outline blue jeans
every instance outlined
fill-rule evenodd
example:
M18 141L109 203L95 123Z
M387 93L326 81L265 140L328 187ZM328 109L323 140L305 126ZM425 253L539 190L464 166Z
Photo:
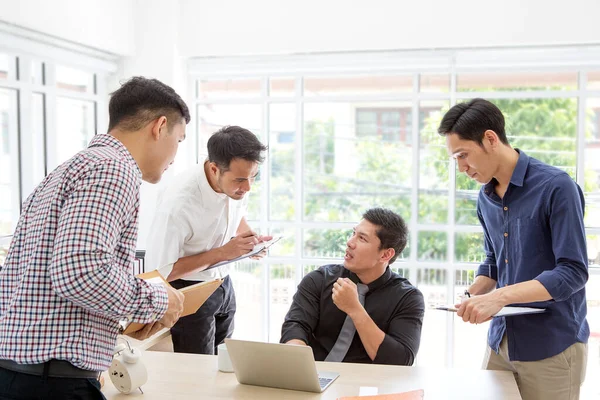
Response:
M198 310L195 314L180 318L171 329L174 351L180 353L208 354L212 355L217 354L217 346L232 335L234 327L234 316L236 309L235 293L229 276L227 276L219 287ZM178 289L198 283L197 281L175 280L169 284Z
M90 399L106 400L100 389L100 384L98 380L91 378L67 378L45 377L22 373L0 368L0 400L86 400Z

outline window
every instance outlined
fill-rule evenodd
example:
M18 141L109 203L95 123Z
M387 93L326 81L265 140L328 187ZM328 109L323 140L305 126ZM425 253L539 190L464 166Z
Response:
M61 163L86 147L100 125L105 126L106 121L98 122L98 109L105 109L108 98L105 78L109 71L116 71L116 64L108 60L113 56L104 55L99 58L89 55L89 49L69 43L62 43L58 38L48 45L35 41L28 31L22 32L16 26L11 31L21 44L21 51L7 51L0 43L0 237L13 234L21 209L21 204L48 173ZM84 68L76 65L94 66ZM102 120L106 114L101 111Z
M253 211L250 223L255 228L286 235L285 244L274 246L268 258L258 263L237 265L239 271L256 268L252 278L259 285L255 293L244 299L238 290L238 318L247 320L252 312L259 324L237 325L235 335L278 342L282 319L295 288L304 275L324 264L340 262L352 228L367 208L379 205L393 209L409 223L410 237L408 246L392 267L422 290L427 304L452 303L473 281L478 264L483 260L483 234L475 211L479 186L456 170L455 162L448 156L444 139L436 131L443 114L456 102L478 97L488 98L500 107L507 117L507 132L512 145L543 161L563 169L584 189L586 200L586 225L590 265L600 266L600 133L599 73L576 69L567 63L559 69L562 51L557 48L555 60L547 65L543 60L522 69L461 66L463 51L478 60L477 50L470 50L428 54L448 57L447 63L408 71L402 58L387 57L386 65L376 65L381 74L368 73L373 65L358 55L356 65L349 66L341 60L337 75L328 62L328 75L314 75L320 60L316 55L315 66L304 71L294 63L293 57L261 72L256 76L235 79L260 84L237 95L232 92L216 100L201 94L197 97L200 124L199 143L205 143L207 117L211 112L239 107L220 122L252 126L267 133L269 151L266 163L268 171L261 183L262 193L254 188L250 198L262 198ZM458 321L453 314L427 310L417 364L479 368L485 345L487 325L471 326ZM594 319L598 306L590 297L591 347L597 349L600 342L600 323ZM198 82L211 81L211 71L200 62L192 64L192 75ZM586 101L585 124L579 124L579 108L584 96ZM295 75L277 76L281 70L297 71ZM584 154L579 154L577 144L584 140ZM234 276L234 285L247 286L249 280L238 283ZM587 82L587 87L579 87L579 82ZM472 352L474 344L480 352Z

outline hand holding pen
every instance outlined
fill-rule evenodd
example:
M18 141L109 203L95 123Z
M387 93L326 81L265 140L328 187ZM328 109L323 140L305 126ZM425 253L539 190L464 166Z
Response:
M222 247L223 252L226 258L227 259L231 259L236 258L245 254L253 250L254 246L259 243L260 236L250 230L249 231L243 232L231 238L231 240Z

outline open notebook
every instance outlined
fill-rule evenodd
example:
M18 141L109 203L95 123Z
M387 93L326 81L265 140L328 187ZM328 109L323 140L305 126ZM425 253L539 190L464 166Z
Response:
M194 285L188 286L179 290L184 294L184 309L180 317L182 317L190 315L196 312L200 307L221 284L223 280L216 280L200 282ZM159 272L157 270L137 275L138 278L141 278L153 284L168 284ZM126 334L132 333L142 329L145 324L133 322L128 324L123 320L124 329L123 333Z

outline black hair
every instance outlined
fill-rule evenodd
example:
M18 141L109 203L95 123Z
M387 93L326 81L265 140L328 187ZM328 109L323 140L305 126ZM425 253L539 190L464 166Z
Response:
M116 127L128 131L135 131L141 129L150 122L162 116L167 117L169 130L184 118L186 125L190 120L190 115L188 107L178 94L169 86L157 80L136 76L123 83L120 88L113 92L109 104L109 131Z
M450 109L444 116L438 128L438 133L443 136L453 134L457 134L460 139L474 141L483 147L483 141L485 130L491 130L495 132L501 142L508 145L508 141L505 131L505 120L503 115L499 108L491 102L481 98L476 98L466 102L457 104Z
M371 223L378 226L376 233L381 243L379 249L384 249L393 248L396 254L389 260L389 264L392 264L405 248L408 238L408 229L406 224L402 217L388 209L380 208L373 208L366 211L362 217Z
M253 162L262 163L264 160L263 152L267 150L267 146L263 145L254 133L244 128L237 126L225 126L213 134L209 139L207 144L209 161L215 163L221 171L227 171L232 160L238 158Z

